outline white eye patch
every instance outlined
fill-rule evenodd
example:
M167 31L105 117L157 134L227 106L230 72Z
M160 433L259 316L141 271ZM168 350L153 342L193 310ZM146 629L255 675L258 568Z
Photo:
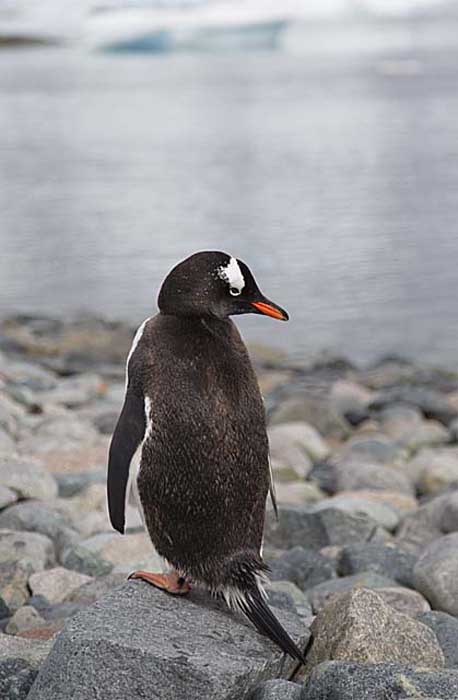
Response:
M240 295L245 285L245 281L241 270L237 260L233 257L231 257L227 265L219 267L217 271L219 277L227 282L230 289L230 293L234 296Z

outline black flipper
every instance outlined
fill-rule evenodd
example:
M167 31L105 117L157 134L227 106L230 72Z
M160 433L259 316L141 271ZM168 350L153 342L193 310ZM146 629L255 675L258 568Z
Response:
M261 634L264 634L280 647L282 651L301 663L305 664L305 657L267 605L258 588L256 588L246 595L242 607L243 611L247 618L251 621Z
M125 508L126 492L129 475L130 462L145 434L146 422L144 401L143 397L134 394L132 390L128 389L126 394L125 401L110 444L107 483L109 513L112 526L122 534L124 533L125 521Z

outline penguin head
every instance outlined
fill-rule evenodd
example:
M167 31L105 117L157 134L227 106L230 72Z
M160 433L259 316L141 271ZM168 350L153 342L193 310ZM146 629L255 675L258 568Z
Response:
M266 315L279 320L288 320L288 315L286 311L265 297L260 290L251 272L245 263L223 252L209 251L196 253L175 266L163 282L158 299L158 306L162 313L180 316L215 317L223 319L231 315L254 313Z

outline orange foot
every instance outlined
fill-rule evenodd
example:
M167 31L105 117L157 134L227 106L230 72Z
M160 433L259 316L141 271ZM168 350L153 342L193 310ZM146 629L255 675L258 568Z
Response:
M156 587L165 591L170 594L177 595L183 595L188 593L191 589L190 585L187 580L176 572L171 572L167 574L160 574L152 573L140 570L141 571L136 571L129 575L128 579L141 579Z

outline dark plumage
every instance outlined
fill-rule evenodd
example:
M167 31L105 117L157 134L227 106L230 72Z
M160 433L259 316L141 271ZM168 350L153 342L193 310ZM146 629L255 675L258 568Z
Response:
M175 573L163 576L138 572L137 576L175 593L184 592L183 585L187 578L202 583L233 607L240 610L287 653L302 662L303 656L267 606L262 584L267 568L262 560L261 549L266 499L270 485L268 449L264 409L256 378L246 349L229 315L249 312L262 313L286 320L287 313L263 297L247 265L221 252L196 253L175 267L163 282L158 301L160 313L146 322L138 332L128 359L126 399L111 443L108 476L108 494L110 515L113 526L123 533L126 490L130 461L141 444L141 460L137 484L146 524L156 550L173 568Z

